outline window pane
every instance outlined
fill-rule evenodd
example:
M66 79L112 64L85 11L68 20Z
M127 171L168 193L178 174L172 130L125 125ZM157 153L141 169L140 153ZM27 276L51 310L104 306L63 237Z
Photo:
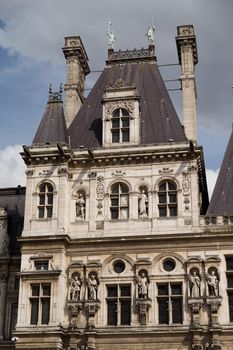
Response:
M39 293L40 289L39 285L32 285L31 288L32 292L32 296L39 296Z
M119 108L115 110L114 111L112 115L114 119L114 117L119 117L120 115L120 109Z
M130 325L131 319L131 301L129 300L121 300L121 324L124 325Z
M53 203L53 194L48 194L47 197L47 202L49 203L46 203L52 205Z
M169 203L176 203L177 202L177 198L176 193L169 193Z
M180 284L171 284L171 289L172 295L181 295L182 293L182 285Z
M14 303L11 306L11 313L10 328L10 333L12 336L12 331L15 330L16 325L17 323L17 319L18 305Z
M121 296L130 296L131 294L131 290L130 286L121 286Z
M233 292L228 292L229 309L229 312L230 322L233 322Z
M129 127L129 118L122 118L122 127Z
M176 185L172 182L168 182L168 189L171 190L176 190Z
M168 295L168 284L161 284L157 286L158 288L158 295Z
M118 207L119 205L119 197L112 197L111 195L111 206L113 207L114 206Z
M159 207L159 216L162 217L166 217L167 216L167 212L166 207Z
M126 109L122 108L121 110L122 116L128 116L129 114L129 113Z
M43 184L40 186L40 190L41 194L43 192L45 192L45 184Z
M50 285L42 285L43 292L43 296L50 296L50 289L51 291Z
M120 198L120 205L123 206L128 206L128 195L121 195Z
M53 208L51 207L47 207L47 218L51 218L52 216L52 212Z
M53 186L51 184L47 184L47 191L49 192L53 192Z
M39 300L37 300L31 299L31 321L30 323L34 325L36 325L38 321L38 314Z
M45 194L40 194L39 197L39 203L40 205L44 205L45 203Z
M115 143L120 141L119 134L120 136L119 131L120 130L115 131L112 130L112 142Z
M233 257L232 256L230 257L226 257L226 260L227 270L233 270Z
M111 189L111 193L119 193L119 184L114 184L116 185L113 185Z
M44 218L44 209L46 208L42 207L38 207L39 214L39 218Z
M229 288L233 288L233 275L229 274L227 274L227 287Z
M129 130L128 129L126 130L122 130L122 142L129 142Z
M125 220L126 218L127 220L129 216L128 213L128 208L121 208L120 211L120 219Z
M169 320L168 305L168 298L160 298L158 299L159 313L159 323L162 324L169 324Z
M163 182L163 183L159 185L159 191L166 191L166 182Z
M118 219L118 209L112 209L111 207L111 219L114 219L112 220L117 219Z
M159 193L159 203L166 203L166 193Z
M120 124L120 119L116 118L117 119L112 119L112 128L119 128Z
M182 298L172 298L172 323L182 323Z
M107 302L108 306L108 310L107 321L108 325L117 325L117 305L116 301L109 301Z
M109 286L107 287L108 291L108 297L117 297L117 286Z
M48 324L49 322L50 306L50 299L42 299L41 303L42 305L42 315L41 324Z
M123 193L128 193L128 189L127 185L121 183L119 184L120 188L120 192Z
M170 214L170 216L177 216L177 207L175 206L169 206Z

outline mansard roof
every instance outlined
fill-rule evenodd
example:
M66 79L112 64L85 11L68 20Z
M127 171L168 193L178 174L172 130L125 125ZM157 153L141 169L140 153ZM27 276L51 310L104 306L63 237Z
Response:
M169 94L158 69L155 56L153 54L153 47L148 49L125 51L121 51L115 52L110 49L106 67L103 71L89 95L71 124L68 131L70 136L72 148L79 148L81 145L87 147L102 147L102 104L104 92L109 86L113 86L119 79L124 81L126 85L132 85L136 87L139 97L140 112L141 120L141 129L140 144L166 143L171 139L175 142L182 142L186 141L184 130L181 124L171 101Z
M37 144L60 143L64 143L68 144L68 134L66 125L65 120L63 108L63 103L61 97L61 91L58 93L54 93L50 90L49 100L48 100L46 108L42 119L38 128L35 136L33 140L33 145Z
M233 130L224 156L224 157L218 177L209 206L207 214L212 215L233 215Z

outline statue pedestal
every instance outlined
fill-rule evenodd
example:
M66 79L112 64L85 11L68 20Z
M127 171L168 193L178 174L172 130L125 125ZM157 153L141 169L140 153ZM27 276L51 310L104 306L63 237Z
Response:
M218 311L219 307L222 303L222 297L211 296L207 296L206 300L207 306L208 304L210 308L211 318L211 324L214 328L217 324L218 326Z
M77 326L77 317L79 313L83 307L83 303L80 301L68 301L67 305L70 312L70 324L71 328L76 328Z
M92 329L95 328L95 316L100 307L101 303L99 300L87 300L84 305L86 310L87 310L88 316L88 329Z
M146 325L147 321L147 314L149 310L151 307L151 299L145 299L139 298L137 299L136 300L136 306L139 312L139 321L141 325Z
M198 297L194 298L193 297L189 297L188 300L188 306L190 307L192 315L192 327L196 328L197 327L200 325L200 310L204 303L204 302L202 297Z

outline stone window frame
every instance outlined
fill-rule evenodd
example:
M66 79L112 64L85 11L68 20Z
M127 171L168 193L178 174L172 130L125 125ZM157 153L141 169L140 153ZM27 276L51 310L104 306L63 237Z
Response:
M132 320L133 314L132 316L133 304L134 300L133 295L134 290L133 288L133 284L131 280L118 282L120 281L113 280L111 281L106 281L105 285L106 315L106 324L108 327L112 327L131 326L132 322ZM112 324L109 324L109 304L107 303L111 302L111 301L116 304L116 323ZM130 302L126 304L128 308L129 314L130 312L129 318L129 322L124 323L124 320L122 323L123 314L121 306L122 306L122 301L126 301ZM110 288L111 287L116 287L117 289L117 296L109 296L108 293L108 288ZM121 295L121 291L122 291L121 287L129 287L130 289L130 295L124 296Z
M180 192L178 184L176 180L170 177L166 177L161 179L157 182L157 203L158 217L159 219L168 218L177 218L179 214L179 192ZM161 193L166 195L166 202L160 202L160 201L159 197ZM174 202L170 202L170 198L169 193L170 191L170 195L174 195L174 192L176 195L176 201ZM165 208L166 214L167 215L160 215L160 208ZM174 207L176 211L176 215L170 215L170 210ZM173 190L174 189L169 189L169 183L174 184L176 188ZM166 187L165 190L160 190L160 186L164 184L164 182Z
M55 204L56 196L57 194L55 185L52 181L46 180L45 180L41 182L37 185L36 197L37 195L37 212L36 216L38 219L39 220L52 220L55 216ZM45 192L41 192L41 188L44 184L46 187L51 186L53 190L54 191L48 192L45 188ZM45 202L40 204L40 195L43 194L45 195ZM44 213L43 217L40 217L39 208L44 208ZM48 203L48 194L52 194L52 203ZM47 208L52 208L51 212L51 216L49 215L48 217L48 212L46 213L47 209L46 211Z
M45 281L41 282L33 281L34 282L30 282L30 294L29 298L30 308L30 314L29 312L30 318L30 325L33 326L45 326L49 325L51 319L52 297L52 285L51 281ZM32 302L36 302L38 303L37 308L37 321L35 324L33 320L31 319L35 316L33 316ZM44 316L43 310L45 310L45 306L44 301L49 301L49 308L48 313L46 316L46 320L47 321L43 322L43 314ZM38 295L33 295L33 287L36 287L34 286L39 286L39 291ZM49 286L49 294L44 295L44 288L42 287L46 287Z
M109 197L110 201L109 205L110 213L110 220L118 220L120 221L125 220L129 220L130 216L130 188L129 184L124 181L119 180L112 183L109 188ZM114 186L118 186L119 187L121 185L127 187L128 191L129 192L117 192L114 194L112 193L112 189ZM121 212L121 208L126 209L127 209L127 217L125 218L118 217ZM115 208L118 212L118 216L117 218L113 218L112 215L112 208ZM125 205L121 205L121 198L127 195L127 204ZM113 197L118 197L118 205L113 206L112 204L113 202L112 201Z
M115 109L114 109L112 113L111 120L111 143L114 144L120 144L118 143L128 144L130 141L130 111L127 109L123 107L119 107ZM114 135L117 136L118 141L114 141ZM125 141L124 138L128 138Z

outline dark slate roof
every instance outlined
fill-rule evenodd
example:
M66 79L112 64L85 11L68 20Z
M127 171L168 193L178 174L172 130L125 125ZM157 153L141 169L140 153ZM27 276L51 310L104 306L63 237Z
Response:
M35 136L33 140L33 144L64 143L68 144L68 135L65 120L63 108L63 103L61 99L59 94L56 93L56 95L54 98L54 94L51 94L45 110L44 114L37 131Z
M70 126L68 132L70 136L72 148L79 148L80 144L86 147L102 147L102 101L104 92L107 86L114 85L118 79L122 79L127 84L135 84L140 98L141 124L141 144L166 143L172 138L175 142L181 142L186 141L185 133L174 108L169 95L159 71L156 63L146 62L132 62L128 63L108 65L104 70Z
M11 255L17 255L20 253L19 246L17 241L17 237L21 235L23 228L24 213L25 203L25 195L26 191L25 187L20 187L15 188L8 188L0 189L0 206L6 209L8 217L8 232L10 239L10 249Z
M233 130L227 147L221 167L215 186L208 209L207 214L212 215L233 215Z

